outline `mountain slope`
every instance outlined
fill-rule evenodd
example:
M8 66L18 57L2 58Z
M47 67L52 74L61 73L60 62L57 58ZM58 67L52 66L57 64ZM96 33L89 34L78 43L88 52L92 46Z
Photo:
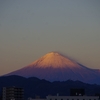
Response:
M99 71L91 69L88 68L76 62L69 59L70 58L65 57L60 54L56 52L52 52L50 53L49 53L45 55L31 64L23 68L13 72L12 72L7 75L18 75L26 77L32 77L34 76L41 79L45 79L51 81L65 81L69 79L74 80L78 80L88 83L100 83L100 75Z

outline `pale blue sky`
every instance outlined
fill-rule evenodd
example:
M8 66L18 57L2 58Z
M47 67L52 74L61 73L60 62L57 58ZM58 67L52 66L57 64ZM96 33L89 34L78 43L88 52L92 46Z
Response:
M53 51L57 51L74 59L82 64L91 68L99 68L100 70L100 0L0 0L0 75L10 72L23 67L29 64L47 53Z

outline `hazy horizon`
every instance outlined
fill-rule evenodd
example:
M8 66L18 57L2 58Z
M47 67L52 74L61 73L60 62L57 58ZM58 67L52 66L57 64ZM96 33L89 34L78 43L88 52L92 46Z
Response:
M68 56L78 62L90 68L96 69L100 69L100 6L100 1L98 0L66 0L0 0L0 75L2 75L21 68L26 66L49 52L56 51L66 56Z

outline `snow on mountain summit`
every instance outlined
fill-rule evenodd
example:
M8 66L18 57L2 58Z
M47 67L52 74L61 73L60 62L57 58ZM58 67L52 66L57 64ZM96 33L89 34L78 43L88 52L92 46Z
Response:
M30 65L31 67L35 65L38 67L43 67L43 68L47 67L60 68L61 67L62 68L67 66L72 67L78 66L76 62L75 64L74 60L73 62L60 54L56 52L51 52L47 54L42 57L38 60L37 60L31 64Z

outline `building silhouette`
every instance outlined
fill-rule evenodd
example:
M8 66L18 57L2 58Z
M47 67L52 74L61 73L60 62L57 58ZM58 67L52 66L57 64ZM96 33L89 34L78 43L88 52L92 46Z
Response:
M15 87L3 87L2 94L2 100L24 100L24 89L23 88Z

